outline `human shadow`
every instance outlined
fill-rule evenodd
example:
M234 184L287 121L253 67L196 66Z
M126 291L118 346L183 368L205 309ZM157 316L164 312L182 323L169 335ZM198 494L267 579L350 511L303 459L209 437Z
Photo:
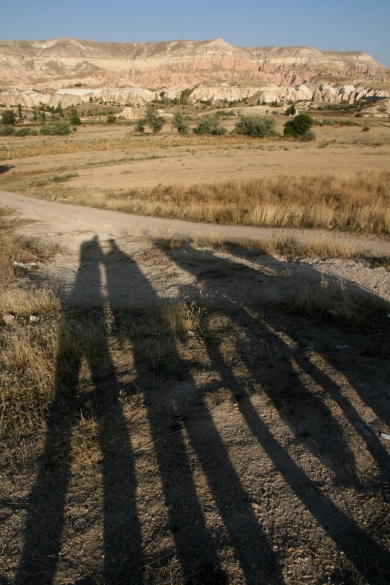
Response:
M79 267L72 293L67 300L68 305L59 327L54 396L47 419L47 428L44 448L39 463L39 470L29 498L29 507L25 527L25 541L15 583L53 584L59 563L66 524L66 503L72 479L72 436L82 420L96 420L98 424L98 438L102 457L99 463L102 471L104 523L104 565L103 572L106 583L115 583L125 571L129 583L141 583L143 567L140 529L135 500L137 484L134 465L134 456L120 399L120 387L110 355L107 322L102 295L101 268L107 262L96 236L81 245ZM91 382L87 391L80 388L80 377L84 368L89 369ZM77 305L87 290L93 306L80 309ZM124 492L120 488L125 481L127 488Z
M189 585L222 585L228 580L221 566L218 545L208 525L195 481L191 450L196 454L228 536L229 543L240 563L248 585L268 582L276 585L283 582L277 560L251 506L248 494L243 487L203 397L197 390L189 369L177 350L175 334L165 330L162 343L158 335L153 341L148 333L142 336L142 328L149 311L158 319L165 306L132 258L119 249L115 241L111 241L109 251L105 255L95 236L81 245L79 268L71 295L67 300L68 307L59 328L54 397L48 416L45 443L34 485L31 491L25 529L25 541L15 583L53 584L62 561L61 553L66 536L67 522L66 503L73 482L77 483L72 470L72 438L82 421L97 420L103 488L104 543L103 582L141 584L144 580L144 567L152 565L158 567L168 560L157 558L145 560L141 537L141 525L136 503L137 479L129 425L123 411L123 396L139 393L144 401L166 509L169 517L167 529L175 544L171 560L178 559L184 580ZM108 342L113 334L119 340L128 339L132 346L136 377L129 385L119 384ZM108 301L102 294L101 268L106 271ZM194 421L186 415L188 401L197 408ZM90 372L90 385L80 387L80 379L86 376L86 369ZM183 383L191 386L190 396L181 390ZM120 290L121 308L114 307ZM85 305L88 297L93 306Z
M137 388L143 397L146 405L149 425L163 491L164 502L169 516L168 528L175 544L175 554L179 561L185 583L222 585L228 580L221 566L217 545L207 524L194 477L194 470L187 441L198 459L215 503L228 535L229 541L241 565L246 581L249 585L268 582L276 585L283 582L279 565L266 537L254 513L249 496L243 486L231 461L227 447L221 437L202 394L198 390L189 368L177 350L177 340L173 332L165 329L163 340L157 334L153 340L148 332L144 337L141 332L147 318L155 320L155 328L163 326L159 320L169 306L160 299L149 282L140 270L126 261L128 257L118 247L115 241L111 241L111 253L122 267L128 266L128 271L111 271L107 273L108 297L113 300L127 279L130 293L126 295L130 306L135 304L131 301L137 291L132 294L134 278L146 302L129 312L126 308L113 309L114 331L119 339L129 338L132 346L136 376L130 387Z
M244 328L246 340L236 343L237 354L247 368L251 383L259 384L277 410L278 414L294 435L296 442L301 444L334 474L336 482L342 485L360 487L361 483L356 468L354 455L345 439L343 430L334 419L324 399L311 391L296 373L297 366L310 375L339 406L346 417L359 433L375 458L380 469L388 477L388 455L376 436L365 433L366 426L351 402L340 392L340 388L315 363L311 362L303 348L292 349L284 340L290 332L284 329L283 321L272 323L273 317L267 314L267 319L261 319L257 311L245 310L245 317L234 309L238 306L243 307L241 288L247 286L243 278L239 287L222 287L220 278L232 274L240 261L215 256L212 252L200 252L188 245L185 250L168 254L176 264L199 279L204 297L211 296L218 306L215 311L221 318L228 317L233 327ZM234 369L224 357L221 347L223 340L216 335L204 324L203 337L211 364L219 372L220 386L229 389L250 431L265 451L285 480L309 512L365 578L372 584L384 584L390 568L388 555L373 538L335 504L307 474L273 435L260 414L253 406L248 385L236 377ZM302 415L302 408L309 407L311 413L310 428ZM325 444L323 431L324 420L332 439ZM187 292L194 299L199 291L186 288ZM313 270L311 276L320 280L320 275ZM201 269L205 264L209 266L208 270ZM251 268L246 266L245 271L251 272Z

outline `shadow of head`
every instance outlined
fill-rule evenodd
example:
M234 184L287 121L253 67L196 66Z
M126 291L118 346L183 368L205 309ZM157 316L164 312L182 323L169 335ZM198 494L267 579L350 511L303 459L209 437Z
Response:
M5 173L9 171L16 166L14 165L0 165L0 174L1 174Z

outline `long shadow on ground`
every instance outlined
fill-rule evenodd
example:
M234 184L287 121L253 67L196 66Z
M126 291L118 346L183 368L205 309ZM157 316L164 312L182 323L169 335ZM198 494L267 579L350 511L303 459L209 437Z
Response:
M100 574L84 583L146 583L145 566L160 568L176 557L181 569L180 583L221 585L229 581L221 559L221 544L208 526L194 476L192 457L198 460L227 535L228 540L248 585L283 583L282 568L272 545L253 509L250 497L229 456L229 449L218 430L207 403L208 388L196 388L191 365L180 355L176 336L167 329L162 336L145 333L145 313L131 309L133 282L137 282L137 299L146 298L150 306L161 306L161 301L135 262L112 241L109 253L104 253L97 239L93 239L81 245L79 269L69 304L76 305L80 295L88 295L94 307L81 309L74 307L67 310L59 330L55 393L48 418L46 439L35 484L31 492L25 530L25 542L16 583L54 584L63 546L67 499L72 479L72 435L80 420L80 413L98 420L98 436L102 458L100 463L103 489L103 559ZM274 328L251 311L235 312L232 307L241 306L240 291L223 297L218 305L218 287L212 271L202 275L204 287L213 292L221 318L227 317L233 325L245 329L246 341L237 342L236 352L246 367L248 380L259 383L277 409L280 417L307 452L331 473L339 485L363 488L353 454L338 423L333 419L326 403L303 384L293 363L309 374L340 407L347 418L361 433L383 474L382 479L388 479L388 455L374 435L366 436L363 422L352 405L333 381L299 351L291 348ZM390 560L381 546L349 516L338 508L279 442L252 403L248 385L236 377L233 366L223 357L220 339L208 327L206 318L203 327L203 338L211 367L218 376L220 386L228 389L248 430L305 508L364 579L373 585L384 585L390 570ZM145 407L162 491L161 496L169 519L166 529L173 539L174 549L151 559L146 551L142 536L142 524L137 501L138 478L132 431L123 409L123 395L141 395ZM132 364L135 374L130 384L119 382L109 348L112 336L132 346ZM128 309L109 308L102 294L101 270L105 270L108 299L115 299L117 288L128 282ZM189 256L196 259L198 252L188 245L187 250L169 257L183 269L198 275L196 263L187 262ZM91 371L92 387L87 393L80 385L80 373L84 363ZM311 411L310 433L298 413L304 403ZM234 260L218 260L228 275L236 264ZM197 389L190 397L177 389L186 384ZM331 445L324 446L324 420L332 438ZM213 253L203 252L200 259L213 261ZM290 382L280 389L280 376Z

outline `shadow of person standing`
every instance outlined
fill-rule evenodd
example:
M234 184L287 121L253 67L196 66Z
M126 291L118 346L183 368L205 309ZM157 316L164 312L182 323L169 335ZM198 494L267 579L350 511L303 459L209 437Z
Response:
M207 523L194 475L193 451L200 464L213 500L227 532L228 541L240 563L247 584L271 583L275 585L283 583L279 565L255 514L245 490L231 461L227 447L219 433L206 403L193 378L188 366L178 352L175 332L164 326L162 317L171 305L169 301L162 301L136 263L129 261L129 256L120 250L112 239L107 257L107 288L114 318L114 332L120 339L129 339L132 349L136 377L129 386L138 389L146 406L149 426L163 492L164 503L169 519L168 529L174 542L173 556L179 560L184 582L193 585L205 584L222 585L227 582L227 576L221 568L218 550L221 545L213 536ZM152 330L157 331L155 337L145 325L146 322L153 323ZM109 269L112 260L121 270ZM119 296L122 307L115 308ZM158 566L159 558L149 560Z
M107 583L116 583L122 570L126 570L127 583L142 583L142 562L140 530L135 503L136 480L134 466L134 458L120 401L120 389L111 356L102 289L101 269L108 264L96 236L81 245L79 265L73 289L68 299L58 331L58 351L56 361L54 396L47 418L47 426L44 449L40 458L37 476L29 498L29 505L25 529L25 542L15 583L50 584L54 582L59 563L66 525L66 505L71 481L77 483L72 467L72 436L81 419L95 419L98 423L98 437L102 456L101 463L103 489L104 530L104 567L102 572ZM86 392L79 388L80 376L89 371L90 387ZM122 489L119 497L118 490L124 481L128 485L124 495Z

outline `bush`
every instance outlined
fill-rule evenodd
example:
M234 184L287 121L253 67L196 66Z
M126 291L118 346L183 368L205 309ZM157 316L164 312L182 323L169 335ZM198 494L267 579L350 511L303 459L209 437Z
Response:
M370 128L366 126L364 127L362 127L364 128L361 130L365 132L370 130Z
M70 124L73 126L81 125L81 120L76 109L72 110L70 118Z
M146 120L144 119L139 119L135 126L135 131L138 132L143 133L145 132L145 128Z
M16 123L16 116L13 110L5 110L2 114L2 124L8 126L14 126Z
M307 141L315 141L316 139L316 135L314 131L310 130L301 136L301 140L306 142Z
M268 117L252 116L242 116L239 122L236 123L235 128L233 132L237 134L246 135L263 138L269 136L273 136L277 134L275 128L275 123L273 119Z
M189 134L190 126L188 121L188 117L184 116L181 112L176 112L173 118L172 125L177 129L179 133L183 135L187 135Z
M234 110L218 110L215 114L216 116L225 117L231 116L235 117L237 114L238 113Z
M148 126L152 128L153 134L160 132L162 128L166 121L163 117L158 115L157 108L153 105L149 105L146 110L145 121L144 121Z
M108 114L106 119L106 123L108 124L112 124L116 123L116 116L113 114Z
M30 128L28 127L24 127L17 129L14 134L16 136L26 136L30 134Z
M332 126L334 125L334 123L332 119L326 119L326 117L323 121L323 125Z
M44 124L40 129L40 134L45 135L65 135L71 133L71 127L69 123L65 121L59 121L53 124Z
M164 124L166 124L166 119L161 116L156 116L153 120L152 124L152 128L153 134L160 132Z
M35 136L38 135L38 130L34 128L31 128L30 130L30 134L31 136Z
M218 135L223 135L227 133L227 129L221 126L219 126L219 122L218 117L214 116L206 115L199 120L197 127L193 129L195 133L201 135L207 134Z
M296 116L296 107L294 103L290 106L290 107L286 109L285 113L287 116L292 115Z
M12 126L0 126L0 134L1 136L5 136L13 134L15 132L15 128Z
M300 114L292 120L290 120L284 124L284 136L288 137L292 137L296 138L305 135L311 128L313 124L313 121L311 117L305 114Z

